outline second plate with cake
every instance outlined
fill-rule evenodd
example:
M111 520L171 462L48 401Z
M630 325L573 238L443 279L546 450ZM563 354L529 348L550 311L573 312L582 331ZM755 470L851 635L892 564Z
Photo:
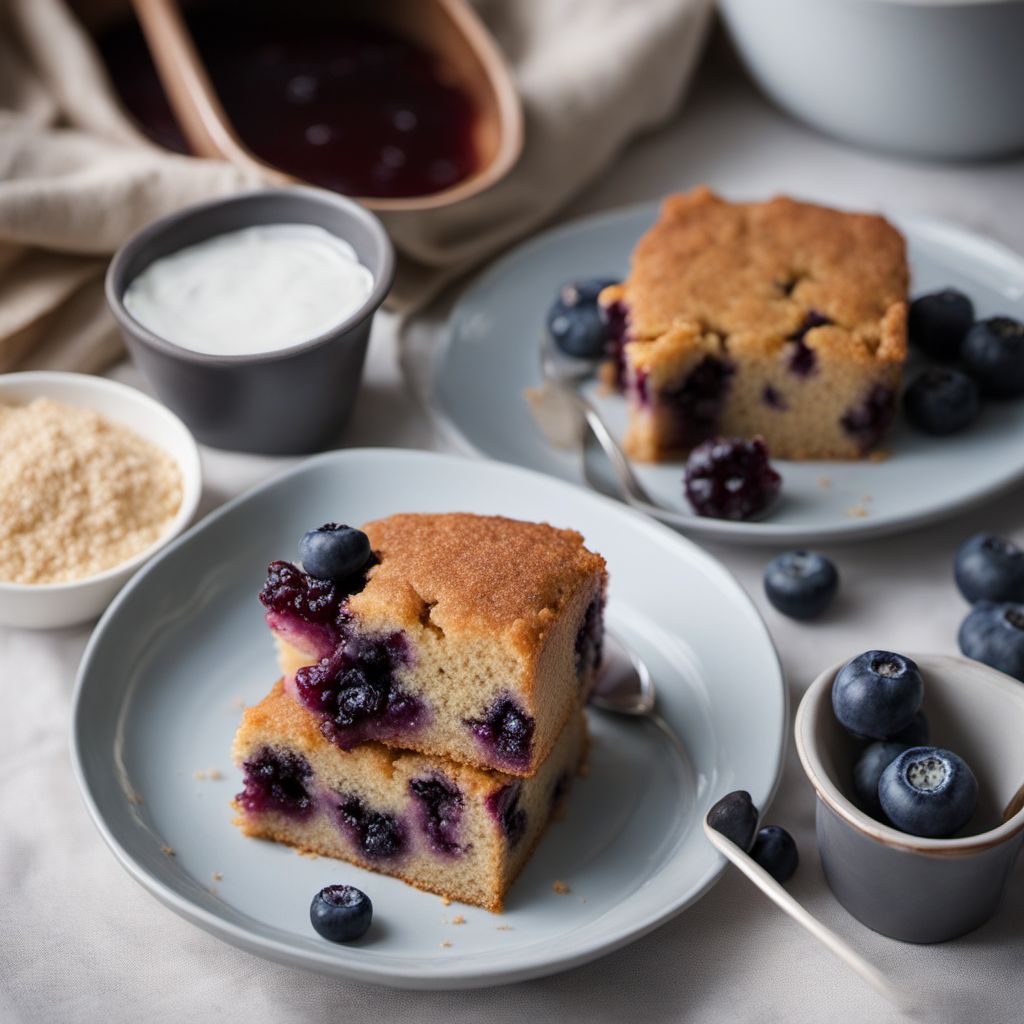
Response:
M409 327L408 365L433 411L455 443L476 453L536 469L578 483L583 482L579 452L552 448L534 420L523 392L541 385L540 348L547 310L564 282L587 278L622 280L634 246L657 219L660 204L648 204L586 219L548 233L517 248L476 280L459 299L445 323L422 323ZM1024 428L1024 401L986 402L979 419L961 434L934 438L915 431L899 416L871 458L854 461L774 461L783 479L781 498L767 515L741 523L695 515L683 495L683 460L633 464L645 489L664 510L663 521L692 533L722 539L765 544L832 542L894 532L946 517L988 498L1024 477L1024 453L1018 441ZM889 216L906 238L912 296L954 286L972 298L978 318L1002 315L1024 318L1024 259L1001 246L954 226ZM629 428L627 402L594 381L583 388L617 438L624 439ZM921 367L913 352L905 374L909 381Z
M699 827L704 811L724 792L743 787L765 808L778 781L786 727L786 692L768 632L742 589L714 559L664 528L581 489L512 467L414 451L357 450L322 455L218 510L155 560L123 591L99 625L81 664L73 720L73 758L89 809L112 851L135 878L176 912L226 940L268 958L345 977L413 988L465 988L535 977L586 962L640 937L700 897L725 865ZM270 562L292 557L305 530L338 521L365 524L375 560L356 599L333 606L325 587L303 580L322 599L323 620L366 639L374 603L411 587L434 612L421 617L422 603L387 600L386 632L406 632L419 660L384 684L369 646L338 681L347 718L361 718L360 736L343 734L273 680L280 674L271 634L258 598ZM553 642L534 676L501 671L508 694L479 690L482 706L459 710L446 740L425 725L444 720L428 661L430 621L469 651L481 621L496 637L530 637L532 620L549 622ZM607 562L607 633L645 661L659 690L659 709L686 745L687 764L649 723L587 711L584 717L550 697L532 702L546 686L561 692L586 690ZM309 901L323 886L353 884L373 900L373 925L352 945L332 945L310 928ZM486 709L507 699L534 722L533 742L500 749L466 740L458 723L487 719ZM353 713L373 703L386 713L388 695L419 698L430 713L420 731L406 715L394 721ZM412 534L435 549L420 561L402 550ZM588 735L587 773L573 781ZM329 855L299 857L286 843ZM434 751L426 754L386 745L396 741ZM296 592L304 618L316 611ZM435 892L461 896L467 903L448 902ZM292 620L291 637L307 632Z

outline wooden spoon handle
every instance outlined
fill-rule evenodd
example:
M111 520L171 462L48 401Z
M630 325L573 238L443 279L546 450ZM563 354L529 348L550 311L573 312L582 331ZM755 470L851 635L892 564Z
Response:
M133 6L154 61L160 80L179 125L193 153L200 157L223 159L242 166L257 167L272 180L287 182L294 179L261 163L242 144L229 126L229 122L213 88L176 0L133 0Z

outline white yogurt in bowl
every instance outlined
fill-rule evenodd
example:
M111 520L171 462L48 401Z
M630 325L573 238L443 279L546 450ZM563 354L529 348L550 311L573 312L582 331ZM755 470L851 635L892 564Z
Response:
M373 273L360 263L351 244L315 224L281 223L252 226L220 234L155 260L130 282L123 296L123 306L137 322L165 341L194 352L222 356L256 355L283 350L308 341L337 326L364 304L374 287Z

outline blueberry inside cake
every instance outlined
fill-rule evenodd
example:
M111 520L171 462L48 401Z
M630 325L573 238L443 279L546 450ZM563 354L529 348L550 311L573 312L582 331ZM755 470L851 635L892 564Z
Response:
M675 458L715 435L763 437L774 457L813 459L863 457L879 444L895 413L902 368L906 359L908 273L903 236L881 216L844 212L780 197L764 203L728 203L704 188L666 199L658 220L636 245L626 281L603 290L600 297L613 342L606 378L626 393L631 419L624 445L633 457L646 461Z
M495 911L501 910L505 895L564 798L585 754L587 734L583 712L575 708L561 728L543 764L527 779L366 741L346 751L326 737L318 715L288 696L279 681L261 703L246 710L234 742L233 758L243 775L243 789L235 798L236 823L247 836L267 838L404 879L419 888Z
M603 558L587 550L578 532L499 517L453 514L395 515L363 526L371 555L346 578L321 578L288 561L272 562L260 598L277 642L286 693L314 716L322 737L344 751L371 740L517 776L532 777L538 772L587 693L601 660L606 574Z

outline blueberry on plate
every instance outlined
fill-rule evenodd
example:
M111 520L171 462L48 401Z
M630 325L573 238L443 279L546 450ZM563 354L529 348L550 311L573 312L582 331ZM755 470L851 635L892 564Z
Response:
M725 836L744 851L749 851L753 845L757 826L758 812L747 791L739 790L727 794L714 804L708 812L706 819L708 825Z
M369 897L357 888L347 885L330 885L317 893L310 906L310 920L315 931L325 939L338 943L355 941L362 937L370 927L373 910Z
M750 853L751 858L762 867L777 881L783 884L790 879L796 870L799 862L798 850L792 836L780 826L770 825L759 830Z
M365 567L371 552L369 539L365 533L349 526L328 522L318 529L306 532L299 542L299 552L304 571L311 576L341 582Z
M609 337L608 326L603 310L599 306L597 300L601 290L616 282L612 280L595 278L571 282L563 285L556 300L549 309L547 316L547 328L555 342L563 352L576 358L596 359L604 356Z
M891 823L897 828L912 835L931 838L946 838L952 836L968 822L977 806L978 783L969 766L957 755L947 750L933 747L913 747L905 751L885 768L879 780L878 794L881 807Z
M838 588L839 577L836 568L830 560L815 552L799 550L781 554L772 560L765 569L763 580L766 595L773 606L785 615L798 619L811 619L822 614L832 601Z
M862 752L855 763L853 773L853 788L860 808L873 817L879 818L883 815L878 796L878 784L881 776L886 767L908 748L908 744L895 741L877 741L868 745Z
M782 479L770 464L766 445L761 437L749 438L718 438L706 441L694 448L687 460L684 477L684 489L687 498L697 515L730 520L746 520L763 512L773 503L781 488Z
M1024 602L1024 551L1008 540L989 533L979 533L966 540L957 551L954 564L954 574L957 585L964 598L972 604L982 600L994 602Z
M851 660L836 675L832 690L832 703L836 718L846 729L858 736L881 740L889 738L911 724L923 701L923 680L917 665L910 659L892 652L873 650L864 653Z
M887 742L896 742L901 743L906 747L927 745L930 738L930 729L928 721L923 711L918 711L910 723L887 738Z
M961 349L961 357L964 368L977 382L983 395L998 398L1014 398L1024 395L1024 324L1010 317L1000 316L977 322L968 332Z
M997 603L982 601L975 604L962 623L958 635L959 646L963 654L1020 680L1024 682L1024 603Z
M925 433L938 436L949 435L963 430L976 419L980 411L980 401L977 383L965 374L951 368L931 368L920 373L908 387L903 396L904 411L909 421L916 427Z
M974 320L973 306L969 297L954 289L948 288L941 291L921 296L911 304L908 317L908 331L912 344L933 359L946 362L954 360L958 357L962 341Z

